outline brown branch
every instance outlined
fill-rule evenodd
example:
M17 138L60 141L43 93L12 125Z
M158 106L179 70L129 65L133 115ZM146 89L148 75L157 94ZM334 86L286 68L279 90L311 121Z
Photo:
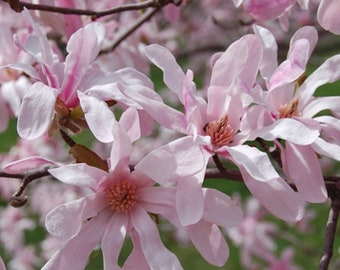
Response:
M20 185L18 189L11 197L9 201L10 205L14 207L20 207L24 205L27 201L27 196L22 194L24 191L28 185L28 184L37 179L50 175L49 171L47 170L51 167L45 167L45 168L34 170L29 171L25 173L13 173L13 174L0 171L0 177L22 179L21 185Z
M161 6L157 8L153 9L146 12L141 16L128 28L117 38L111 46L110 48L106 49L101 51L101 53L107 53L111 52L124 40L129 36L136 30L144 23L153 17L157 12L161 10Z
M333 249L335 236L339 214L340 208L340 190L335 190L334 192L330 194L331 204L327 223L326 228L324 244L323 253L319 266L318 270L327 270L329 266L330 261L333 255Z
M68 8L38 4L26 3L27 2L8 0L2 0L3 2L7 2L15 12L21 12L25 8L32 10L36 10L56 13L78 15L85 15L90 16L94 19L105 16L117 13L125 12L126 11L141 10L149 8L159 8L168 4L171 3L175 5L180 5L181 1L171 0L149 0L139 3L128 4L120 6L107 10L102 11L98 11L79 9Z

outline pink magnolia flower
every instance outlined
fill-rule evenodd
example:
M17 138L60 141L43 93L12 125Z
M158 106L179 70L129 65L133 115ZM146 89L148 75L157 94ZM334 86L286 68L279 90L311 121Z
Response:
M334 82L340 78L340 73L334 68L340 60L340 55L333 56L327 60L311 75L304 81L298 81L305 72L307 62L317 41L317 31L312 27L304 27L297 31L291 40L287 59L276 67L276 45L275 40L269 31L261 27L257 26L254 31L261 37L266 49L265 57L261 66L261 73L266 82L268 91L254 90L255 100L260 105L250 108L243 127L252 131L250 137L254 138L264 131L268 131L268 126L278 121L298 122L308 127L320 130L321 136L302 142L286 138L285 148L278 141L274 141L281 151L281 157L284 171L289 181L293 182L304 199L310 202L324 202L327 198L327 193L317 153L340 161L338 139L340 130L335 124L340 121L336 117L339 113L339 97L313 97L314 92L319 86L329 82ZM315 116L319 111L330 109L333 115ZM293 129L297 128L290 124L287 128ZM305 140L306 134L301 139ZM268 140L272 139L263 137Z
M173 177L181 177L178 173L185 169L180 159L184 162L186 157L175 157L164 151L152 152L135 166L132 172L129 166L129 158L131 151L131 143L128 134L116 123L113 130L115 139L113 143L110 161L110 169L108 173L99 169L82 164L72 164L49 170L52 175L65 183L88 188L93 192L85 197L59 206L50 212L46 218L46 228L53 235L61 239L68 240L65 244L47 263L42 269L63 269L68 268L72 265L72 269L83 269L92 250L99 242L103 253L105 269L120 269L117 264L118 256L125 237L129 235L132 239L134 247L130 256L124 264L123 269L131 269L128 267L137 267L143 269L182 269L178 259L162 245L153 216L160 215L168 219L176 225L181 226L177 219L177 214L174 207L175 195L177 187L167 187L155 186L156 181L162 182ZM205 209L202 218L197 224L193 224L185 228L196 247L208 261L217 265L223 265L228 257L228 248L223 237L216 224L228 227L240 221L242 214L238 206L227 196L219 192L207 189L204 193ZM192 168L187 167L187 175L191 174Z
M253 35L247 35L234 43L222 54L218 57L213 66L210 85L207 92L208 102L198 96L195 86L192 80L193 76L192 72L188 71L186 76L169 51L158 45L151 45L146 48L146 54L151 61L163 70L164 76L164 81L171 91L173 91L184 106L185 115L168 107L161 102L154 102L141 95L130 95L130 97L138 101L149 114L166 128L173 129L190 136L204 151L207 160L216 153L232 161L239 167L245 183L252 193L273 213L283 219L292 221L301 219L303 212L303 202L299 195L294 192L285 181L275 170L266 154L253 147L244 144L249 134L240 131L240 120L252 101L251 97L248 95L253 87L262 55L262 49L259 39ZM297 127L295 133L291 132L289 127L292 121L280 121L273 124L270 130L258 135L264 138L282 138L306 144L311 143L320 133L296 121L292 124Z
M27 17L35 33L26 37L16 35L16 42L19 47L33 57L38 64L34 67L23 63L13 64L6 66L26 72L31 78L37 81L25 93L21 106L18 118L18 132L21 137L28 139L35 139L43 134L48 130L50 134L59 127L75 132L79 131L81 127L89 127L97 139L103 142L112 142L111 127L116 118L107 104L112 103L117 103L125 110L130 107L134 107L137 111L124 112L125 118L129 118L132 123L137 122L143 135L152 131L151 119L141 110L141 106L131 101L122 94L116 84L118 82L132 88L134 84L152 89L152 82L143 74L131 68L125 68L115 72L105 70L95 61L98 54L101 49L105 34L104 26L99 23L91 23L75 32L68 41L66 49L68 53L64 62L61 62L47 38L30 16L26 11Z

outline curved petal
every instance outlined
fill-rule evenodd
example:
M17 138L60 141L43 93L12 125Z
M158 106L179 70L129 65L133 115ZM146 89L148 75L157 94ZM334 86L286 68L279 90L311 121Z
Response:
M52 120L54 113L54 108L55 104L58 94L57 90L46 85L40 82L35 82L27 91L23 99L20 111L18 117L18 127L17 127L19 135L24 138L29 140L37 138L44 134L47 130Z
M102 212L100 215L84 224L78 234L71 239L60 249L56 252L42 268L42 270L69 269L78 270L82 270L86 267L90 253L98 244L102 238L107 223L108 223L111 216L110 213Z
M136 231L140 240L140 244L144 254L145 258L149 265L152 270L167 269L176 270L183 269L180 263L175 255L165 248L160 238L158 230L154 222L145 210L137 205L135 205L130 214L131 220L133 227Z
M300 87L297 94L300 98L301 104L299 105L303 108L313 97L314 92L319 86L339 80L340 76L340 72L339 68L340 62L340 54L328 58L318 69L317 69L310 75Z
M217 190L213 189L203 189L205 210L204 208L203 219L211 223L228 228L229 227L237 226L242 221L243 217L242 209L238 203L231 198L225 194Z
M50 211L47 215L45 219L45 226L48 232L52 234L55 237L61 240L67 240L71 238L77 234L80 230L85 221L87 223L87 219L95 217L106 205L106 200L105 196L96 196L96 194L92 194L82 198L68 203L62 204Z
M162 70L163 74L163 79L165 83L169 88L172 91L177 94L179 100L183 103L182 91L183 87L183 83L185 79L185 75L182 69L177 63L175 58L168 49L157 44L153 44L145 47L145 53L148 58L152 62Z
M141 130L139 118L139 115L136 109L129 107L121 116L121 117L119 121L120 126L124 128L129 136L131 141L133 142L140 138L141 134Z
M305 203L298 193L293 191L289 185L280 177L269 179L266 181L258 181L253 179L244 168L241 167L240 169L244 182L250 191L267 209L269 211L274 215L288 222L296 222L302 219L304 212L304 207Z
M88 187L92 189L95 189L100 181L108 175L106 172L98 168L94 167L81 163L77 164L71 164L60 167L59 168L49 169L50 174L52 175L63 183L83 187Z
M122 269L125 270L137 269L150 270L150 267L147 262L143 253L142 249L138 235L134 230L130 234L133 244L133 249L130 254L126 261L125 261L123 266Z
M73 94L76 90L82 77L84 76L90 65L94 60L97 56L101 48L102 43L104 39L105 33L105 28L101 23L95 22L89 24L75 32L70 38L67 44L67 48L66 49L69 54L67 56L65 60L64 80L62 86L62 95L67 104L71 106L72 101L68 100Z
M316 98L307 105L302 111L303 117L307 118L311 118L319 112L323 110L330 110L335 112L340 113L340 105L339 107L340 101L340 97L338 96L331 96L327 97L320 97Z
M325 156L329 157L338 161L340 161L340 146L336 144L327 142L321 138L317 138L312 145L313 149L318 153Z
M35 169L39 166L55 165L58 166L62 164L60 164L55 162L44 158L39 156L33 156L31 157L30 157L15 161L8 164L3 167L3 171L7 173L23 173L28 171L29 170Z
M260 65L260 71L263 78L267 81L268 81L272 74L276 69L278 65L277 60L277 51L278 49L277 44L275 38L271 32L267 29L258 25L254 25L253 28L256 35L261 39L263 47L264 47L263 52L263 57L262 62Z
M95 97L78 92L78 95L80 102L81 107L84 113L85 118L90 129L98 140L105 143L113 142L112 131L112 127L115 120L113 113L105 102L100 100Z
M159 99L150 98L148 93L151 89L143 87L121 86L120 90L124 94L140 104L147 113L154 119L159 123L166 128L184 133L186 129L187 124L186 119L184 114L178 111L167 105L163 101L157 100Z
M311 146L301 146L286 142L286 149L285 153L286 157L286 162L285 166L287 174L293 181L296 186L298 191L302 198L309 202L316 203L321 203L326 201L327 197L327 192L323 177L320 163L314 150Z
M180 223L184 226L196 223L202 218L204 211L204 202L201 184L203 180L205 171L202 171L202 173L192 177L187 177L184 179L179 181L177 185L176 197L175 202L176 210Z
M128 213L120 213L116 212L116 213L112 212L113 214L109 222L106 227L101 243L101 247L103 255L104 263L104 269L115 269L115 266L118 270L118 258L127 232L128 220Z
M317 17L320 24L323 28L335 34L339 35L340 33L340 19L339 15L340 11L339 2L336 0L322 0L320 3L317 14Z
M211 264L221 267L225 264L229 256L229 248L222 233L216 225L206 222L202 220L199 223L186 227L186 230L192 242L203 258Z
M255 147L251 147L247 145L239 145L241 146L228 147L227 149L233 160L240 169L242 168L254 179L261 182L265 182L271 179L279 178L278 174L271 163L269 158L266 153L262 152Z
M285 118L275 121L273 124L251 132L248 139L253 140L260 137L266 140L271 141L280 138L291 142L297 144L302 145L306 145L310 144L319 136L320 132L315 128L306 125L301 122L291 118Z

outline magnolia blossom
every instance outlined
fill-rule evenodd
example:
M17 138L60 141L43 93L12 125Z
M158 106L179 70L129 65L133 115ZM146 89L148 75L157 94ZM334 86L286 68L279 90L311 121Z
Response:
M269 31L261 27L257 26L255 30L262 40L266 49L266 54L261 65L261 73L266 82L269 91L263 91L258 88L254 92L255 102L260 106L253 106L248 110L246 119L243 123L243 128L250 130L250 137L256 138L260 133L266 132L273 123L290 120L292 124L286 127L292 130L297 128L292 125L293 121L315 130L320 130L321 135L313 140L301 142L287 138L284 146L274 139L276 146L280 149L284 172L290 181L294 183L302 197L309 202L324 202L327 198L327 193L317 153L340 161L338 141L340 134L339 121L336 117L339 113L339 97L313 97L314 92L320 85L340 79L340 74L335 67L340 62L340 55L331 57L306 79L303 78L307 62L317 41L317 31L312 27L304 27L297 31L291 39L290 48L287 59L276 67L276 48L275 40ZM316 116L316 113L329 109L334 115ZM308 133L305 133L301 139L305 139ZM263 137L268 140L272 139Z
M46 228L53 235L60 239L68 240L64 246L52 256L42 269L66 269L72 266L73 269L83 269L92 250L100 243L103 253L105 269L119 269L117 262L121 247L126 236L130 236L134 245L132 253L124 264L123 269L128 269L133 266L143 269L183 269L175 255L168 251L161 242L155 222L159 215L164 217L187 232L191 240L200 252L210 263L221 266L227 260L229 252L222 234L216 225L227 227L233 226L240 222L242 213L238 205L227 196L220 192L208 189L203 189L204 199L204 212L200 221L195 224L183 227L178 220L174 203L177 186L170 187L154 186L158 182L162 182L172 177L182 178L177 173L184 171L185 157L181 156L175 157L164 151L152 152L137 164L132 171L129 165L129 158L131 151L131 141L125 130L115 123L113 131L115 140L112 147L109 172L83 164L71 164L48 170L52 175L64 183L89 188L92 192L88 196L59 206L50 212L46 218ZM186 177L195 173L196 168L186 167ZM188 141L175 144L183 147ZM154 164L158 167L150 168L150 164Z
M205 160L214 155L218 154L233 161L240 169L245 183L250 190L271 212L285 220L295 221L301 219L303 212L303 202L299 195L294 192L285 181L275 170L266 154L253 147L248 146L243 143L248 139L249 132L240 132L240 120L246 111L246 107L253 101L249 94L254 84L261 60L262 50L260 40L254 35L247 35L231 45L224 53L215 56L213 65L210 85L207 91L208 103L197 94L193 80L193 75L190 70L185 74L169 51L158 45L151 45L146 48L146 54L151 61L161 68L164 74L164 81L171 91L177 95L184 107L184 114L167 107L163 102L153 101L142 95L133 95L124 90L132 99L137 100L150 115L165 127L187 134L204 150ZM265 132L257 134L261 138L280 138L287 139L304 144L309 144L314 141L319 133L313 128L307 127L301 123L289 121L277 121ZM296 133L290 131L291 125L295 126ZM240 55L236 60L235 55Z

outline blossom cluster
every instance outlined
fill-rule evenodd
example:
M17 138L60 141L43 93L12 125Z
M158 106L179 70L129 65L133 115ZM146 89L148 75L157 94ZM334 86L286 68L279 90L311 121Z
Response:
M126 29L128 23L138 19L139 13L120 13L121 17L105 17L91 20L85 16L30 11L26 8L15 14L5 2L0 2L1 39L3 49L0 53L0 130L5 133L15 118L17 122L18 144L1 158L2 176L7 177L41 170L48 180L32 183L27 197L17 195L17 183L1 178L0 194L15 206L28 202L49 235L41 246L45 258L37 257L32 247L24 245L23 231L35 227L18 208L4 209L0 214L8 223L0 222L0 239L9 253L19 252L7 267L17 269L43 265L41 269L85 269L92 251L101 247L104 269L183 269L180 259L164 245L161 236L162 223L169 224L179 232L185 232L186 237L209 264L222 267L230 257L226 235L244 250L243 265L251 269L253 255L267 261L271 269L294 269L290 262L292 251L287 248L280 261L270 254L274 245L267 236L276 227L260 222L259 208L290 224L300 223L307 218L306 205L310 203L325 203L330 196L325 179L325 162L340 162L340 96L315 96L319 87L340 80L340 54L330 56L311 73L307 66L319 39L319 27L340 35L340 23L337 15L340 5L336 0L308 1L234 1L228 4L223 1L203 1L198 3L170 1L153 20L144 24L117 47L116 40ZM251 195L249 202L251 210L243 211L242 202L230 194L205 186L211 173L217 178L236 178L244 184ZM225 49L179 65L182 42L186 50L201 40L217 40ZM284 31L292 27L294 15L317 12L318 27L309 24L298 25L290 37L286 56L283 60L279 50ZM67 8L87 10L111 9L111 1L57 1L39 1ZM234 41L224 42L225 27L233 21L248 21L239 25L239 31L230 31ZM199 10L211 19L206 25L187 13L186 8ZM131 239L133 247L126 260L120 262L120 254L126 238ZM77 143L77 136L86 132L92 139L92 146ZM165 89L157 86L150 74L160 70ZM268 21L278 19L279 24L268 27ZM202 30L198 35L190 34L196 28ZM340 189L339 180L331 187ZM200 73L199 66L204 66L205 71ZM129 2L121 0L117 5Z

